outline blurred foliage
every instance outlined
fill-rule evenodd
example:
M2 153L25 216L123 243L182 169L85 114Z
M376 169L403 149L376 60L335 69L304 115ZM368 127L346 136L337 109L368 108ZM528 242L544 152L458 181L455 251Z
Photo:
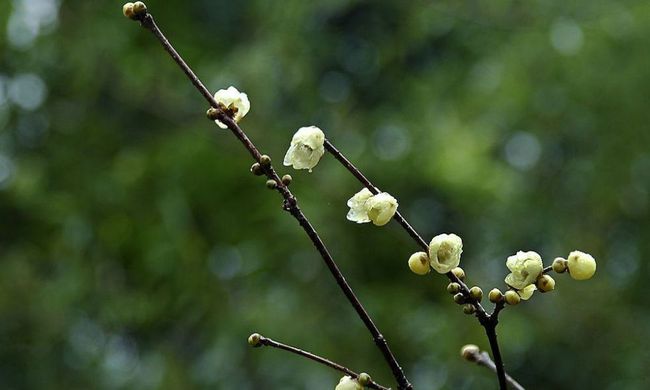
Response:
M345 1L341 0L151 1L147 3L165 32L211 90L234 85L249 94L253 108L242 124L252 139L279 164L294 130L314 123L380 187L398 197L400 208L424 237L451 231L465 238L463 262L471 283L503 287L506 257L520 249L539 251L548 263L576 248L592 253L599 262L596 278L583 283L558 275L556 290L503 313L499 334L508 371L529 388L641 389L650 387L650 312L642 288L648 279L650 160L650 4L646 1ZM0 387L6 389L278 389L332 389L340 374L279 351L249 349L245 340L252 331L319 353L392 386L389 369L298 225L281 210L278 195L264 189L264 180L249 175L250 158L234 138L204 119L206 104L150 35L122 16L120 1L12 0L0 2L0 157ZM488 347L482 328L450 301L443 276L418 277L409 272L405 262L416 247L395 223L383 228L347 223L345 201L361 187L327 155L313 173L293 172L295 194L419 389L496 388L494 375L461 360L457 352L466 342Z

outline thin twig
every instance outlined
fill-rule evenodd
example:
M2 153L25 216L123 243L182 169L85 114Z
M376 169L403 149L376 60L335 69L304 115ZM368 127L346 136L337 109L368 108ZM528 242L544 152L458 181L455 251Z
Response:
M487 368L495 372L497 371L497 367L490 357L488 353L484 351L475 353L471 356L466 359L473 362L479 365ZM506 374L505 377L507 383L512 389L519 390L525 390L525 388L514 379L510 376Z
M498 322L498 314L505 307L502 305L496 307L492 315L488 314L478 300L474 299L470 296L469 289L465 283L452 272L445 273L450 281L460 284L461 292L464 296L467 302L475 306L477 319L485 329L490 340L490 344L495 361L499 369L496 371L501 389L505 390L505 372L498 345L496 338L496 326ZM333 156L356 178L370 191L374 194L378 194L381 191L349 160L326 138L324 145L325 149ZM426 242L402 215L398 210L392 218L401 225L414 240L424 251L428 251L428 246Z
M374 194L377 194L381 191L351 162L326 138L324 145L325 149L331 154L354 176L367 188ZM451 272L444 274L453 282L458 283L461 287L461 291L466 298L467 303L473 304L477 310L477 316L486 318L490 317L480 303L476 300L471 298L469 294L469 289L466 284ZM399 211L396 211L393 219L401 225L404 229L426 253L428 250L428 244L402 215Z
M283 209L288 212L297 220L316 248L339 286L371 334L374 341L389 366L396 381L399 389L410 390L412 386L406 377L401 367L389 347L387 342L361 303L344 277L316 231L298 206L296 198L282 181L271 165L267 165L264 170L265 175L277 183L276 188L284 199ZM250 153L254 160L260 163L261 153L238 125L219 105L208 90L174 48L156 24L151 14L147 13L137 18L142 26L151 31L174 60L187 76L195 87L214 109L217 110L218 120L225 124Z
M344 373L353 378L358 378L359 374L344 366L327 359L314 354L295 347L272 340L263 336L260 336L260 345L281 349L292 353L312 360ZM366 387L379 390L391 390L388 388L383 386L372 380L364 386Z

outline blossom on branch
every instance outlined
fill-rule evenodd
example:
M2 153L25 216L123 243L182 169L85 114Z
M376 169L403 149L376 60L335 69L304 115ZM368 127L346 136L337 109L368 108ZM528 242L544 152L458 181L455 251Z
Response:
M246 93L238 91L235 87L232 86L227 89L221 89L214 94L214 99L228 112L232 114L232 117L235 122L239 122L250 110L250 102ZM223 129L228 128L225 124L218 120L214 120L216 124Z
M398 204L395 198L386 192L382 192L368 199L366 202L368 216L374 225L378 226L382 226L388 223L392 218L396 211Z
M324 153L324 146L325 136L322 130L314 125L307 127L301 127L294 135L291 141L290 146L284 157L284 166L293 166L294 169L308 169L310 173L313 167L315 167Z
M595 274L596 268L596 261L591 255L577 250L570 253L567 259L567 266L570 275L573 279L578 280L584 280L589 279Z
M340 379L340 380L339 384L335 387L335 390L363 390L363 386L355 379L349 376L345 376Z
M516 254L508 257L506 264L511 273L506 276L505 283L518 290L522 290L531 284L535 283L537 279L541 274L543 269L543 263L540 255L533 251L524 252L519 250Z
M462 239L454 233L451 234L441 234L434 237L429 244L429 254L431 267L439 273L444 274L459 266L462 250Z
M397 210L398 204L395 198L388 193L384 192L374 195L366 188L364 188L347 201L347 205L350 209L346 217L348 220L359 223L364 223L371 222L377 226L382 226L388 223L392 218Z
M535 284L531 284L518 291L517 292L521 298L521 299L526 300L530 299L535 291L537 290L537 288Z

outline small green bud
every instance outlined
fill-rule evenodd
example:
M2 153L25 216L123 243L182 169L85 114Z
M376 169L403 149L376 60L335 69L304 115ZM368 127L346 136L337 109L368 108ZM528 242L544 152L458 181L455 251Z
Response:
M371 378L369 374L365 373L360 373L357 379L358 383L362 386L366 386L371 382Z
M470 289L470 297L474 299L479 302L482 300L483 294L482 289L477 286L475 286Z
M463 312L466 314L473 314L476 310L475 306L471 304L465 304L463 307Z
M248 344L253 347L257 347L261 346L261 335L257 333L254 333L250 335L248 339Z
M266 187L269 189L275 189L277 186L277 182L274 180L270 179L266 181Z
M552 266L553 271L557 273L562 273L566 272L567 268L567 260L561 257L558 257L553 261Z
M219 110L213 107L210 107L206 112L206 116L211 120L217 120L217 119L219 116Z
M464 304L466 301L465 297L462 293L458 293L454 295L453 300L458 304Z
M555 285L555 281L551 276L547 275L543 275L537 279L536 285L538 290L543 293L545 292L549 292L553 290L554 290Z
M479 347L475 345L471 344L470 344L463 346L461 349L461 356L466 360L473 362L475 362L478 358L480 351Z
M447 286L447 291L451 294L455 294L459 293L461 288L460 284L453 282Z
M267 155L262 155L260 158L260 164L263 166L269 166L271 163L271 158Z
M465 279L465 274L464 270L460 267L457 267L451 270L451 272L461 281Z
M256 176L260 176L264 174L264 173L259 163L255 163L251 166L250 171Z
M292 176L288 174L284 174L281 179L282 183L286 186L290 185L292 181Z
M490 302L495 303L501 302L502 301L504 297L502 292L497 288L493 288L489 293L489 298Z
M521 298L517 292L513 290L509 290L505 293L504 297L507 304L512 305L516 305L520 303Z
M123 5L123 12L124 16L130 19L133 19L135 15L135 14L133 9L134 5L132 2L128 2Z
M136 16L141 16L147 13L147 9L146 5L142 2L140 1L136 1L133 5L133 11Z

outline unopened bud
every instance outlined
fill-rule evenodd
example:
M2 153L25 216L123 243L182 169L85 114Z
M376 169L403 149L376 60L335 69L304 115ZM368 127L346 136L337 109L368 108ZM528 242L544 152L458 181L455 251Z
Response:
M146 5L142 2L140 1L136 1L133 5L133 11L136 16L141 16L147 13L147 9Z
M408 264L410 270L414 273L418 275L427 275L430 271L429 256L424 252L416 252L409 257Z
M275 189L277 186L277 182L274 180L272 180L270 179L266 181L266 187L269 189Z
M461 281L465 279L465 274L464 270L460 267L453 268L451 272Z
M453 300L458 304L464 304L466 301L465 297L462 293L458 293L454 295Z
M490 302L495 303L501 302L502 301L504 297L502 292L497 288L493 288L489 293L489 298Z
M536 285L538 290L541 292L549 292L553 290L554 290L555 285L555 281L551 276L547 275L542 275L537 281Z
M259 163L255 163L251 166L250 170L254 175L259 176L263 175L264 174L260 164Z
M219 110L213 107L211 107L206 111L206 115L208 119L212 120L216 120L219 116Z
M482 289L477 286L475 286L470 289L470 297L480 302L482 300L483 294Z
M447 291L451 294L456 294L460 291L461 287L460 284L453 282L447 286Z
M564 273L567 269L567 260L561 257L558 257L553 261L552 266L553 271L557 273Z
M123 5L123 13L125 17L132 19L135 15L134 10L133 11L134 4L132 2L128 2Z
M479 356L480 350L478 346L471 344L470 344L463 346L461 349L461 356L466 360L473 362L475 362Z
M254 333L250 335L248 339L248 344L253 347L257 347L261 346L261 335L257 333Z
M520 303L521 299L521 298L517 292L513 290L509 290L505 293L504 297L507 304L512 305L516 305Z
M262 166L269 166L271 163L271 158L267 155L263 155L260 157L260 161L259 161Z
M281 179L282 183L286 186L290 185L292 181L292 176L288 174L284 174Z
M466 314L473 314L476 310L475 306L471 304L465 304L463 307L463 312Z

